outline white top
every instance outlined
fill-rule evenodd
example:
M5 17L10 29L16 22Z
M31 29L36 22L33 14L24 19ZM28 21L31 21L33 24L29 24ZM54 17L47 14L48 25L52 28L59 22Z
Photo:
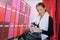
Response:
M38 16L37 17L35 21L37 25L38 24L39 24L39 28L42 30L48 31L48 28L49 16L48 12L45 12L44 16L40 19L40 15ZM41 34L42 40L46 39L48 36L49 35ZM37 32L35 28L34 31L35 32Z

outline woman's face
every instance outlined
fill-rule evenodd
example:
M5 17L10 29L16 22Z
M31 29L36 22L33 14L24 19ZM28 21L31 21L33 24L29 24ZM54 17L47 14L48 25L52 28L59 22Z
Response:
M39 14L41 15L45 12L45 8L44 8L41 6L37 6L36 8Z

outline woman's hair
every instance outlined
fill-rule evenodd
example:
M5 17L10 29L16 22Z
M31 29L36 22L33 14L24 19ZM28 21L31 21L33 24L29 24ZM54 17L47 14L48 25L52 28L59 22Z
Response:
M45 5L41 2L37 4L36 7L39 6L43 6L41 7L45 8Z

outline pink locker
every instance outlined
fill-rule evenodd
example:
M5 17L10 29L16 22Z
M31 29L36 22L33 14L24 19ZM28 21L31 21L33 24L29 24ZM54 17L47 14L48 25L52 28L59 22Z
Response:
M11 5L9 4L7 4L6 7L5 19L4 24L4 30L3 28L4 32L4 33L2 34L6 36L3 36L3 40L7 40L8 36L9 28L10 19L11 13Z
M27 22L27 17L28 7L26 2L25 9L25 19L24 24L25 22L25 27L27 30L27 24L28 20Z
M20 8L20 12L19 23L19 29L18 34L21 35L22 35L22 34L24 30L24 14L25 6L24 8L25 2L23 1L19 2L21 3Z
M26 9L25 14L26 12L25 18L26 30L29 26L29 22L30 14L30 5L26 4L26 8L25 11Z
M22 1L23 5L23 10L22 8L24 15L25 13L26 2L24 1Z
M12 0L12 10L11 14L10 23L9 31L8 38L10 38L14 37L13 33L14 35L14 25L15 19L16 9L16 5L17 1L16 3L17 0Z
M26 15L25 11L28 11L24 9L26 9L26 2L25 1L21 1L23 2L23 8L24 20L24 28L25 26L24 31L26 27L25 18L25 13Z
M26 21L25 19L26 25L26 30L29 26L29 22L30 14L30 5L26 4L26 11L27 9L26 14Z
M27 17L27 22L28 20L27 25L27 29L29 27L29 23L30 15L30 11L31 7L28 5Z
M13 7L9 4L7 4L6 8L7 6L6 11L5 18L5 22L10 22L11 12L11 7Z
M12 38L13 36L14 28L14 24L15 18L16 8L12 7L12 11L11 15L10 24L9 31L8 38Z
M7 0L1 0L6 3L6 8L5 12L6 10L5 14L4 23L3 31L5 31L3 33L4 37L3 35L3 40L7 40L8 36L9 29L9 25L10 19L11 9L8 8L11 8L11 1L13 0L9 0L5 1Z
M0 2L0 40L3 40L3 31L4 19L5 13L6 3Z
M18 27L18 22L19 18L20 8L20 0L18 0L17 3L17 8L16 15L15 22L14 33L14 37L17 37L18 35L18 30L19 32Z
M28 15L30 16L31 7L32 6L28 5Z

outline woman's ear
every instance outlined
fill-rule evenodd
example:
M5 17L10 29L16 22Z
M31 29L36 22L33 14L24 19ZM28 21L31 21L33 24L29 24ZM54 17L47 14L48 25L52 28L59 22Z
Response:
M46 11L46 6L45 8L45 13Z
M45 9L46 11L46 6Z

